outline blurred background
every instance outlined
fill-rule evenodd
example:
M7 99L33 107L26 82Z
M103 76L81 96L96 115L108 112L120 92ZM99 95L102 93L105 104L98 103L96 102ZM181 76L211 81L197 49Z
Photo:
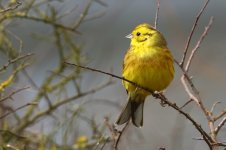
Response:
M1 96L26 86L31 87L14 95L12 100L4 101L4 105L16 108L37 99L37 104L29 117L25 117L28 113L30 106L15 112L22 121L15 120L14 114L0 120L2 129L6 121L6 126L16 132L25 131L43 141L54 142L57 146L74 145L78 147L78 139L82 137L86 139L87 143L95 143L102 138L107 140L112 134L106 126L106 116L109 120L108 123L113 125L127 99L126 91L119 80L112 78L113 83L101 89L71 101L36 119L28 125L23 126L23 122L31 120L39 113L49 108L48 99L53 103L72 97L80 92L88 91L108 82L110 77L99 73L72 67L67 67L61 72L58 65L65 60L73 63L77 63L121 76L123 57L129 47L130 41L124 37L131 32L136 25L145 22L154 25L156 6L156 0L61 0L51 0L47 1L37 0L29 7L30 1L21 1L22 5L10 13L29 11L16 17L10 17L1 22L1 28L12 42L13 47L16 54L35 53L29 61L29 66L19 71L12 84L2 92ZM214 15L214 22L193 60L189 75L193 76L193 81L199 91L205 105L209 110L216 101L223 102L216 106L214 113L218 115L226 106L225 94L226 84L226 20L226 0L218 0L210 2L201 17L190 46L189 51L194 47L209 21L210 17ZM142 149L158 149L163 146L168 150L205 150L209 148L204 141L193 139L201 137L192 124L177 112L169 107L162 107L157 100L149 96L145 103L144 114L144 126L139 129L131 125L125 131L119 144L119 149L131 150ZM165 37L175 59L180 60L182 56L186 41L196 16L204 4L206 0L160 0L160 7L158 27ZM180 106L187 102L189 98L180 80L182 73L175 63L176 75L174 80L164 93L173 102ZM192 116L209 133L208 124L205 117L195 103L191 103L183 109ZM62 29L56 30L48 20L55 18L55 21L68 27L74 27L82 14L86 16L76 28L79 33L71 33ZM43 94L42 89L48 90L47 86L43 83L47 83L51 74L56 74L49 84L54 85L60 82L62 78L68 79L66 83ZM6 64L8 59L16 57L1 47L0 65ZM12 74L13 66L0 74L1 83ZM220 141L226 141L226 128L224 127L218 137ZM111 144L106 141L106 145L97 147L97 149L111 149ZM23 17L27 15L41 18L46 21L40 21ZM77 75L69 79L67 75L77 71ZM8 1L1 1L2 7L10 5ZM86 15L83 11L90 5ZM36 146L40 148L40 144L36 142ZM50 147L47 143L43 147ZM63 61L61 52L65 57ZM0 14L2 18L6 14ZM61 37L56 39L57 35Z

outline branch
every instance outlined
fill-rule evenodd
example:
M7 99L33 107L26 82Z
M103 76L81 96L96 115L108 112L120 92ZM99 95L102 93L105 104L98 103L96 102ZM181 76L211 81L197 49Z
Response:
M15 94L27 89L31 87L23 87L23 88L13 91L7 96L4 97L0 99L0 103L8 99L12 98L13 94L14 96Z
M5 70L7 70L5 69L9 67L8 66L20 60L24 59L33 55L35 55L33 53L29 53L24 55L19 56L14 59L10 60L8 60L8 63L4 65L0 68L0 73Z
M104 71L92 68L83 66L80 65L67 62L63 62L68 65L74 66L85 69L96 72L100 72L99 73L107 75L118 79L126 81L137 87L145 90L151 92L149 93L154 94L154 91L151 91L147 88L141 86L136 83L129 80L123 77L118 76L111 73L105 72Z
M49 114L61 106L72 101L77 99L88 95L96 92L106 87L111 84L112 84L112 81L111 80L97 87L82 93L80 93L78 94L65 99L54 104L52 104L51 108L49 108L45 110L38 113L30 119L26 120L26 122L24 122L19 126L18 127L16 130L18 131L22 131L22 130L30 125L36 121L40 118L44 116L46 116L46 114Z
M17 0L15 5L2 10L0 10L0 14L3 13L7 13L5 12L11 11L16 9L23 4L21 3L23 2L18 1Z
M139 84L133 82L129 80L119 76L106 72L96 69L79 65L66 62L64 63L66 64L78 67L92 71L104 74L118 79L126 81L137 87L142 89L146 91L151 93L154 98L159 99L169 106L176 110L181 114L187 118L190 122L192 122L195 127L200 133L203 137L203 138L210 148L211 148L211 143L213 143L213 141L208 134L202 128L191 116L180 109L176 104L171 102L161 93L155 93L144 87L139 85Z
M22 15L24 14L20 15L17 14L11 17L15 17L25 19L32 20L45 23L56 27L62 29L67 30L73 32L77 34L82 34L78 31L76 31L76 28L73 28L65 26L65 25L54 22L51 20L50 20L43 18L39 18L32 16ZM1 23L1 19L0 21Z
M215 128L216 135L222 127L223 127L226 122L226 118L225 116L216 128L216 130Z
M210 112L212 115L214 110L216 106L216 105L221 103L222 102L218 101L214 103L211 108Z
M109 124L109 120L108 117L105 117L105 124L109 130L111 132L113 141L114 141L113 146L113 150L117 150L118 149L118 145L120 140L122 136L122 135L127 128L129 124L129 122L126 123L121 130L116 129L114 125L113 126Z
M213 22L214 17L212 16L209 21L208 25L206 26L204 31L197 43L193 50L192 51L187 62L187 64L185 68L185 71L188 72L190 67L190 65L195 53L196 53L198 48L199 48L201 43L207 34Z
M15 112L28 106L35 105L37 105L37 103L33 103L35 102L31 103L28 103L19 107L12 111L4 114L1 116L0 115L0 120L4 118L13 113L15 113Z
M193 26L192 28L189 36L188 37L187 42L185 46L184 52L181 60L180 65L182 68L184 65L184 63L188 50L192 37L197 26L197 24L201 15L202 15L205 9L209 2L209 0L206 0L206 2L203 7L200 11L196 17L194 24L193 22Z
M154 28L157 29L158 21L159 16L158 18L159 15L160 3L160 0L157 0L157 7L155 17L155 21Z
M77 21L75 25L74 25L72 29L76 30L80 25L87 15L90 7L91 7L92 1L94 0L89 0L83 11L80 15L80 17Z
M213 118L214 122L215 121L219 119L225 115L226 115L226 107L219 115Z

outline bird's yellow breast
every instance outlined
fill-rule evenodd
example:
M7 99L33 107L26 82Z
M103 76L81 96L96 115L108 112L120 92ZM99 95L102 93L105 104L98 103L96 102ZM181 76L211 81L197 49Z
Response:
M144 50L141 46L140 49L134 48L133 50L132 46L129 51L127 53L124 59L123 70L123 77L140 85L154 92L155 91L161 91L165 89L170 83L174 77L174 73L173 60L169 50L166 48L154 47L144 48ZM133 92L136 88L131 84L123 80L123 84L128 92ZM146 92L143 90L137 89L136 93L137 92L143 95L148 95L151 93Z

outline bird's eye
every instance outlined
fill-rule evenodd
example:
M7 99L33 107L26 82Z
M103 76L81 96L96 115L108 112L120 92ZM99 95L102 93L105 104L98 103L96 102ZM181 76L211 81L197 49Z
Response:
M137 36L141 36L139 35L142 33L138 32L136 34Z

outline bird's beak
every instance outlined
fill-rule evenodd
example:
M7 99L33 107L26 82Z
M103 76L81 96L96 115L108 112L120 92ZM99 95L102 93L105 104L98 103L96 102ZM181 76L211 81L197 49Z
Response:
M126 36L125 37L130 39L134 37L132 36L134 35L130 34Z

